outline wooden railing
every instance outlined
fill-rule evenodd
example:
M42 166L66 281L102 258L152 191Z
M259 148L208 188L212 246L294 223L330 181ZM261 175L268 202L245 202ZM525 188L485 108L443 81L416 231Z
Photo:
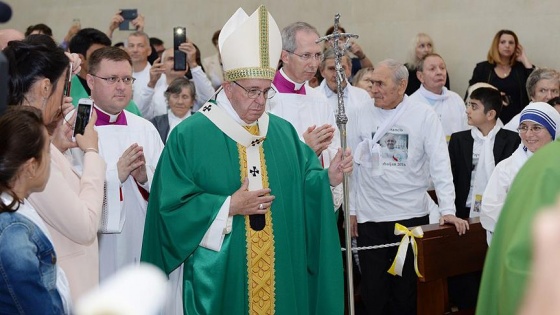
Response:
M418 264L419 270L423 277L418 279L418 292L417 297L418 315L440 315L450 313L447 284L447 278L453 276L460 275L482 270L487 249L486 232L482 227L478 219L469 219L470 229L466 234L459 236L454 226L450 225L441 226L437 224L423 225L424 237L416 239L418 246ZM474 314L474 310L463 310L459 314Z

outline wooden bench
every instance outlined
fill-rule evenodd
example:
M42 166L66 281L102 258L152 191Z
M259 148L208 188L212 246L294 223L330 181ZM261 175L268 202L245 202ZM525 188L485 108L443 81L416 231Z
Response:
M482 270L487 249L486 232L481 225L479 219L469 219L470 230L464 235L459 236L454 226L450 225L441 226L437 224L423 225L424 237L416 239L418 246L418 264L419 270L423 277L418 279L417 310L417 315L439 315L451 313L448 297L447 282L448 277ZM456 314L474 314L474 310L466 310Z

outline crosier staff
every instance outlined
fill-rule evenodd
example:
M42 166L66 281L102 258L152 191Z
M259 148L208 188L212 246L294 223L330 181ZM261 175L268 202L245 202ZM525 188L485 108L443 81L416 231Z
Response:
M337 87L338 107L336 118L336 122L340 132L341 144L344 153L347 147L346 138L346 124L348 120L345 112L342 83L345 79L345 73L341 64L341 59L350 46L349 42L351 38L358 38L358 35L347 33L339 33L339 24L340 14L336 13L334 20L334 29L332 34L319 38L316 43L332 40L332 44L335 55L335 66ZM348 174L343 174L343 206L345 226L346 267L347 287L348 315L355 315L354 306L353 270L351 243L351 237L350 216L348 208L349 201L348 198ZM344 45L340 46L339 42L344 40Z

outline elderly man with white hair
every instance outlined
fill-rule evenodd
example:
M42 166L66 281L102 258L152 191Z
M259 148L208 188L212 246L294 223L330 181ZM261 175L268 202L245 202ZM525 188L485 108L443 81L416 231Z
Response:
M428 197L427 191L430 175L433 180L439 203L440 223L454 224L461 235L469 228L467 222L455 216L454 191L449 156L442 126L437 115L429 105L412 101L405 94L408 78L408 72L405 66L394 60L389 59L376 64L372 77L375 107L371 114L361 113L354 125L358 130L347 133L358 135L359 139L348 139L348 143L359 143L354 153L355 164L351 187L350 210L353 236L357 238L360 247L399 242L401 237L394 234L396 226L412 227L429 223ZM368 314L416 314L416 277L412 250L408 251L404 264L392 265L393 261L403 261L405 257L395 258L397 247L358 251L362 275L361 292ZM382 144L389 136L398 139L398 147L405 153L398 156L383 154ZM386 272L389 268L402 277L396 277Z

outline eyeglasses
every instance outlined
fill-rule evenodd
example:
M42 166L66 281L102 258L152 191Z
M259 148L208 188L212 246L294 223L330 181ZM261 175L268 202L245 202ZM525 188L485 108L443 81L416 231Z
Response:
M309 53L300 54L302 55L295 53L296 52L286 50L288 53L293 54L299 57L301 60L306 61L310 60L312 58L316 60L322 60L324 56L324 54L322 53L317 53L313 54Z
M248 98L253 99L257 99L262 94L265 99L271 99L276 93L276 92L272 87L264 90L260 90L255 88L249 89L247 89L235 81L232 82L241 88L245 91Z
M126 85L132 85L136 79L130 76L122 77L122 78L117 76L105 77L101 77L93 74L89 74L92 75L94 77L104 80L110 85L113 85L118 82L121 81Z
M539 134L540 133L545 129L546 129L544 126L540 125L534 125L531 127L525 126L521 126L517 129L519 133L524 134L528 132L529 130L535 134Z

